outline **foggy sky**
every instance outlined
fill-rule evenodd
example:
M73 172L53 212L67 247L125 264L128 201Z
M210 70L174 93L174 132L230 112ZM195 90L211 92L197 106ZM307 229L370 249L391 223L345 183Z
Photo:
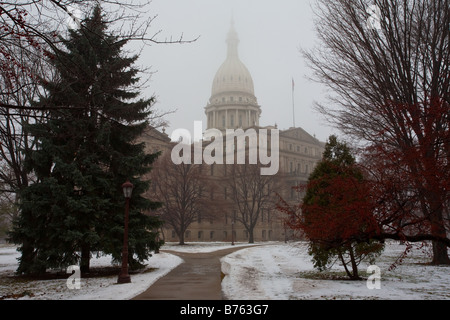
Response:
M196 42L188 44L153 45L145 48L140 57L139 64L150 68L154 72L144 96L156 95L157 101L156 108L162 111L178 110L165 118L171 123L165 132L169 134L177 128L185 128L192 132L194 121L202 121L206 129L206 118L204 109L211 95L212 82L216 72L226 57L226 37L233 17L236 30L240 39L239 56L252 75L255 88L255 94L262 109L260 126L277 124L279 129L287 129L293 126L292 95L292 77L295 82L295 124L325 142L329 135L336 132L326 124L324 118L312 108L314 101L323 101L327 88L304 78L311 73L299 51L300 48L310 48L316 43L311 5L309 0L284 0L280 1L258 0L153 0L148 14L156 17L152 24L151 32L161 31L157 38L161 41L171 37L176 40L183 34L185 40L199 38Z

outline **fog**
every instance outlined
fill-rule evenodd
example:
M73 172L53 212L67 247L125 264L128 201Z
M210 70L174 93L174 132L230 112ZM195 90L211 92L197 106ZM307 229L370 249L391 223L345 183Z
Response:
M277 124L279 129L287 129L294 125L292 91L292 78L295 82L294 100L295 104L295 125L302 128L322 141L326 140L331 133L336 133L326 123L323 117L313 109L313 101L324 101L326 88L307 79L311 72L307 66L299 50L311 48L316 44L311 1L287 0L280 1L254 0L152 0L149 15L155 16L150 33L161 31L156 38L160 41L179 38L182 34L184 41L198 38L194 43L178 44L156 44L145 47L140 57L139 64L144 67L151 67L152 74L145 96L155 95L157 100L155 107L162 111L177 110L166 117L169 124L165 131L170 135L174 129L185 128L192 132L194 121L202 121L206 128L206 118L204 109L211 95L212 82L216 72L226 57L226 38L232 19L240 39L239 56L252 75L255 88L255 94L262 109L260 126Z

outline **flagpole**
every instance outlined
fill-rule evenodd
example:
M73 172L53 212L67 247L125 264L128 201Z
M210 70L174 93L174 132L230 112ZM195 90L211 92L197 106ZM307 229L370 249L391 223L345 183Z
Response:
M293 77L292 80L292 99L293 115L293 126L295 129L295 106L294 93L295 83Z

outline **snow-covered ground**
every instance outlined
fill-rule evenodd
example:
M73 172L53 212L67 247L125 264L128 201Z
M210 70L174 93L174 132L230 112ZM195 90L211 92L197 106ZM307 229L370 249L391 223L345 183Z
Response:
M132 275L132 283L117 285L117 275L98 278L80 278L80 289L75 288L71 289L67 286L67 279L31 281L27 280L18 280L14 279L13 274L17 267L17 263L16 258L20 256L13 247L4 247L0 249L0 297L10 297L14 294L19 295L24 295L19 299L42 299L61 300L78 299L82 300L105 299L113 299L117 300L130 299L136 295L144 291L155 281L166 274L183 261L176 256L164 253L159 254L154 258L150 258L148 262L150 268L155 268L155 270ZM91 260L91 267L102 266L109 266L111 261L111 257L99 257L101 258ZM70 279L69 285L75 286L75 280ZM67 278L70 278L71 273L67 273Z
M431 266L426 264L430 259L428 252L429 248L414 248L403 262L394 269L389 270L393 263L404 252L405 246L397 243L388 243L383 253L376 262L380 272L377 276L373 271L367 272L368 264L360 264L360 277L366 279L361 281L317 279L318 272L314 269L310 257L307 252L307 243L293 243L287 244L250 248L236 252L222 259L222 270L227 275L222 282L222 289L226 297L233 300L246 299L266 300L317 299L372 299L395 300L406 299L410 300L443 299L450 299L450 266ZM327 274L344 275L344 268L336 263ZM379 278L380 289L373 288L376 283L375 277Z
M18 266L17 258L19 258L20 254L13 245L0 244L0 299L11 299L72 300L124 300L133 298L144 291L160 278L167 274L174 268L184 261L182 259L174 255L162 252L158 254L154 254L146 263L147 265L146 269L138 274L131 274L131 284L117 284L117 275L99 278L80 278L80 289L75 289L75 280L70 279L68 288L68 278L71 277L71 273L67 273L67 279L31 281L14 278L14 273ZM161 248L181 252L209 252L231 247L231 244L221 243L201 243L183 246L170 243ZM111 266L111 257L107 256L91 259L91 267ZM249 245L248 244L236 244L236 247Z
M302 242L291 243L268 243L258 244L253 247L243 249L227 256L222 259L222 271L225 275L222 282L222 289L226 298L234 300L270 300L307 299L429 299L450 299L450 266L430 266L425 264L430 260L426 250L413 249L403 263L393 270L388 269L404 250L404 246L396 243L387 244L385 251L376 264L380 269L380 289L369 289L366 281L328 280L316 280L317 273L313 268L310 257L307 253L307 244ZM11 297L15 294L21 296L20 299L42 299L123 300L132 298L142 292L158 279L183 262L179 257L168 253L155 254L147 261L148 269L138 274L131 274L132 283L117 285L117 275L109 277L81 279L80 289L68 289L67 279L53 280L28 281L19 280L13 277L19 255L14 247L0 244L0 297ZM186 246L167 244L162 249L187 252L208 252L228 248L230 244L220 243L193 243ZM110 266L110 257L102 257L97 259L92 258L92 266ZM361 277L370 277L373 273L366 273L367 265L361 265ZM343 271L342 267L335 265L330 272ZM244 246L249 244L241 243L236 246Z

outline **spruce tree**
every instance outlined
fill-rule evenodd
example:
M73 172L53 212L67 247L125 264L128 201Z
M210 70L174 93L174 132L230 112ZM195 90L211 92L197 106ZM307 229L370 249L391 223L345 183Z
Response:
M48 268L60 268L79 263L82 272L89 272L89 262L93 252L111 254L115 260L120 261L123 242L125 199L120 185L128 179L135 185L130 205L129 234L129 260L131 267L139 266L159 245L156 232L161 223L158 219L142 213L148 210L157 208L159 204L150 201L142 196L149 186L149 182L142 179L158 155L144 153L145 143L135 143L147 125L154 99L139 99L140 92L132 88L139 84L138 71L134 64L139 56L126 57L123 53L123 47L128 42L109 32L100 6L96 6L91 15L83 20L79 29L69 31L67 39L61 38L63 49L55 53L53 63L58 81L42 82L48 95L37 103L49 109L47 122L28 126L30 131L38 141L37 148L26 155L27 169L35 174L37 182L25 189L21 195L21 214L14 224L11 239L19 245L22 253L17 273L42 273Z

